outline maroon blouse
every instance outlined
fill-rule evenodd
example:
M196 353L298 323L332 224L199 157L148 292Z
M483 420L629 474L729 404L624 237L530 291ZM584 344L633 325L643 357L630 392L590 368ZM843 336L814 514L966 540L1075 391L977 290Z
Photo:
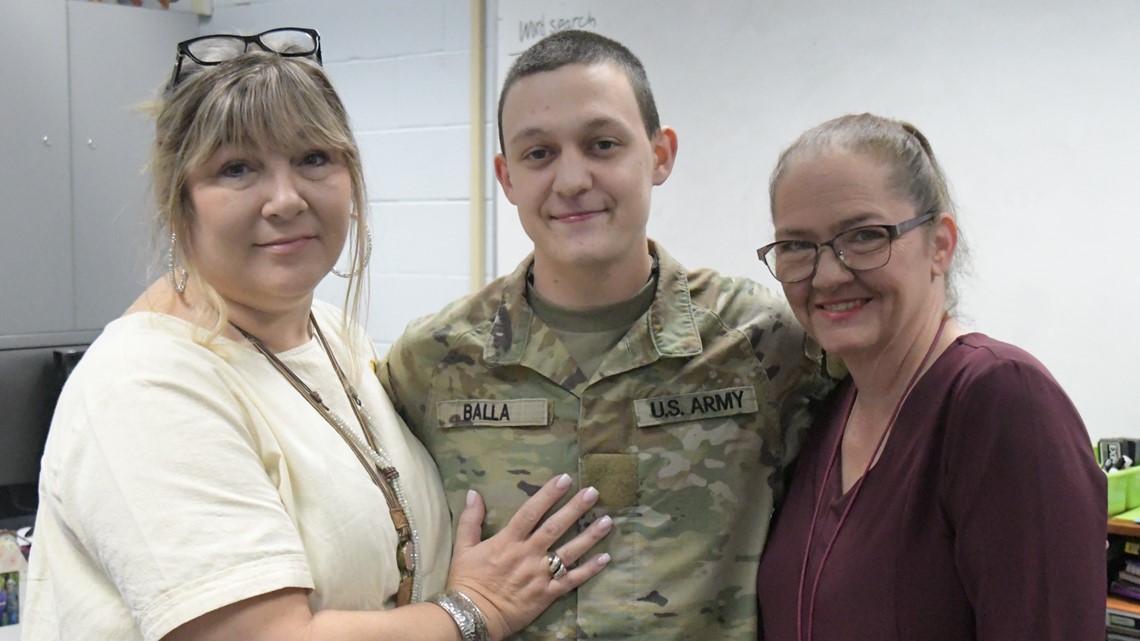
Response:
M1023 350L976 333L957 338L917 383L901 411L880 458L868 474L830 552L816 590L812 641L1090 641L1104 638L1106 507L1106 478L1094 461L1091 442L1078 412L1045 367ZM808 604L820 558L854 489L842 496L838 463L830 475L812 543L802 605L796 603L813 510L854 389L849 379L835 393L816 421L797 467L786 499L774 522L759 570L758 591L765 640L797 641L796 612L802 617L805 637Z

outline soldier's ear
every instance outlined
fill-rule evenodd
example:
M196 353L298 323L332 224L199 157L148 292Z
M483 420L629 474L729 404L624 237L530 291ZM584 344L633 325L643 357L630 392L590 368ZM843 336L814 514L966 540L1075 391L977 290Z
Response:
M507 161L502 153L497 153L494 159L494 166L496 178L508 200L512 204L517 205L513 195L514 190Z
M670 127L662 127L658 133L650 139L654 156L653 185L662 185L670 175L675 161L678 148L678 138L676 132Z

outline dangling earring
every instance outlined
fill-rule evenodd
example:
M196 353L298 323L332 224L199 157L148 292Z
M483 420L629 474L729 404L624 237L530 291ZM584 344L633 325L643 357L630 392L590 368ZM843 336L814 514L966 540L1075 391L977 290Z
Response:
M337 276L346 279L359 274L366 268L369 262L372 251L372 247L373 243L370 228L355 218L357 226L364 228L366 235L366 246L364 258L358 270L354 270L349 272L345 272L338 269L334 266L331 271Z
M186 269L180 268L177 271L181 273L176 275L175 248L177 240L176 236L176 232L172 231L167 256L168 277L172 287L177 294L183 293L186 287L188 276Z

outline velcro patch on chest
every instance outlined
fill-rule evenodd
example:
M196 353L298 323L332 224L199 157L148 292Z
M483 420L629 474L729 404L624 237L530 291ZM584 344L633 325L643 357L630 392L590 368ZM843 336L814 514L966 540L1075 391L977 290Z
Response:
M594 486L599 493L597 505L601 507L626 508L636 506L638 496L638 465L636 455L621 453L594 453L581 456L581 487Z
M548 426L551 422L551 402L547 399L521 399L503 400L481 399L464 399L460 400L439 401L437 405L437 415L440 428L477 426L520 427L537 426Z
M638 427L649 427L665 424L714 418L758 412L758 406L754 388L750 386L738 387L669 396L663 396L633 401Z

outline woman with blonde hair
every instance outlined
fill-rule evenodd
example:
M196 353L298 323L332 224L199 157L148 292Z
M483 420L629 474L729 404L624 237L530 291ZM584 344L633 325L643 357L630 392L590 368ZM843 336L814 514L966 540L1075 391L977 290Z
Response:
M174 72L157 110L152 172L162 234L169 242L165 276L150 285L123 316L109 324L73 372L60 398L44 454L23 634L27 640L378 639L496 641L523 627L559 597L603 569L608 557L585 554L611 527L606 519L577 531L576 523L597 499L592 487L580 490L539 525L571 485L566 475L549 480L517 513L506 530L480 543L483 501L471 492L452 546L449 515L435 464L398 418L369 366L377 356L357 321L371 246L360 157L342 104L321 66L320 36L311 29L285 28L250 36L205 36L180 43ZM331 271L349 280L344 311L314 299L314 288ZM347 241L350 264L335 268Z

